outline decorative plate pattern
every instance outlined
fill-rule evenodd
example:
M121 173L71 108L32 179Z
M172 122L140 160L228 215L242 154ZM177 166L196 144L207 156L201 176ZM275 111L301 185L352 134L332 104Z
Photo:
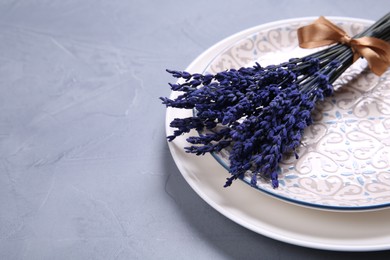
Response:
M281 171L279 177L280 187L274 190L267 180L258 179L257 188L262 191L282 199L299 204L327 209L360 210L386 207L390 205L390 77L389 70L379 78L367 69L365 60L359 59L334 84L336 90L333 96L318 104L314 115L315 123L306 130L301 145L298 151L300 157L297 161L294 156L287 156L280 165ZM214 73L231 68L236 68L253 65L257 60L261 65L276 64L294 57L301 57L317 50L299 49L295 30L308 22L296 21L290 24L283 24L275 25L259 31L234 43L222 51L210 63L204 72ZM369 24L344 21L336 21L337 25L344 29L350 35L354 35L363 30ZM213 155L225 168L229 168L228 151L224 151ZM250 183L249 171L243 181Z
M274 239L301 246L326 250L349 251L373 251L390 249L390 226L387 222L390 218L390 207L384 208L379 205L387 205L387 202L369 206L370 210L363 206L347 208L352 210L340 210L341 207L322 207L302 207L303 202L295 203L286 203L287 199L275 199L276 195L270 196L265 192L260 192L256 189L250 187L243 181L236 182L227 189L222 187L229 174L221 164L216 161L214 157L208 154L201 156L195 156L184 151L184 147L189 146L185 139L196 133L187 133L168 143L169 148L173 158L184 179L200 197L212 207L223 215L240 225L255 232ZM242 31L227 38L212 46L195 59L185 70L193 73L204 71L213 60L240 40L260 32L273 28L280 27L284 28L296 23L310 23L316 17L308 17L277 21L272 23L264 24ZM167 135L171 135L173 130L169 125L174 118L183 118L192 116L193 110L167 108L166 117L166 129ZM367 25L373 22L354 18L332 17L332 21ZM175 98L178 93L172 91L171 98Z

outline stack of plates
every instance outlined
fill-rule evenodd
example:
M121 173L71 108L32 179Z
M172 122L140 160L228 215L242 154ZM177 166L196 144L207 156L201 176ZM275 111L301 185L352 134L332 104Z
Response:
M182 136L169 143L170 149L177 166L188 183L203 199L222 214L241 225L260 234L282 241L303 246L322 249L349 251L365 251L390 249L390 207L390 72L378 77L367 70L365 61L361 59L352 66L335 84L336 94L319 105L315 115L317 121L305 132L299 152L300 158L291 160L287 159L280 164L282 171L279 177L280 185L279 189L273 189L268 181L259 181L256 189L247 185L250 180L236 181L230 188L223 188L226 178L229 177L227 156L224 152L212 155L200 156L185 153L183 147L188 146L185 140L189 135ZM303 50L298 48L296 29L312 22L315 18L305 18L279 21L255 27L236 34L218 43L199 56L186 70L191 72L206 73L215 73L226 69L252 66L257 60L261 65L278 64L294 57L301 57L317 50ZM330 17L329 19L345 30L350 35L355 35L373 22L350 18ZM168 135L173 131L168 125L175 118L192 116L192 111L168 108L166 117Z

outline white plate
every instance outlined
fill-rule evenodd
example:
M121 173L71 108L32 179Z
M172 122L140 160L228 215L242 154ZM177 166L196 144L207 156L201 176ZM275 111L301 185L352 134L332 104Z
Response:
M191 133L176 139L169 144L170 149L177 166L188 183L206 202L227 217L249 229L272 238L293 244L315 248L334 250L353 251L365 251L390 249L390 227L387 223L390 218L390 210L386 209L374 211L356 211L352 212L326 211L303 207L277 199L249 187L246 183L237 181L227 189L223 188L224 181L229 175L225 169L210 155L198 157L194 155L185 153L183 147L188 145L184 138L197 133ZM255 33L273 28L285 27L294 24L308 24L316 18L304 18L276 22L252 28L234 35L213 46L197 58L186 70L193 72L203 72L216 57L239 40ZM175 118L191 116L191 111L174 109L167 109L166 128L168 135L172 133L169 123ZM369 24L369 21L345 18L329 18L333 21L361 24Z
M368 210L386 207L390 205L390 73L386 73L380 77L376 76L367 69L367 65L365 59L360 59L335 82L336 92L334 96L317 105L314 124L306 129L301 145L298 150L300 157L296 160L294 154L280 163L279 188L274 190L268 179L259 179L257 183L257 189L279 198L308 206L341 210ZM277 64L295 57L301 57L309 52L318 51L298 48L296 29L308 23L308 21L296 20L291 22L261 26L256 32L246 36L242 35L239 39L214 57L206 69L207 73L215 74L220 71L232 68L248 67L256 61L262 65ZM366 21L346 19L332 19L350 35L355 35L371 23ZM227 169L229 168L229 154L225 151L215 155L217 160ZM248 171L244 179L250 186L251 174Z

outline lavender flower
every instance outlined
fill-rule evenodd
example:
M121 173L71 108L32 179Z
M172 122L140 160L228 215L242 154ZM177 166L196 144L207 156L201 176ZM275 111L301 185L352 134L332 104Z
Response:
M170 84L172 91L179 91L180 95L175 100L164 97L160 98L167 107L194 109L194 116L186 118L176 118L170 123L171 127L176 129L172 135L167 137L170 142L177 137L194 129L199 132L199 136L192 136L186 139L192 145L185 148L187 152L199 155L218 152L226 148L229 152L230 170L231 176L227 180L224 186L230 186L235 179L242 178L245 172L251 171L251 185L256 186L258 176L270 179L273 187L278 187L279 163L285 153L293 152L298 157L296 150L299 145L304 129L313 123L311 115L317 101L321 100L333 94L333 88L332 83L353 63L353 53L348 46L338 44L305 57L292 59L282 64L263 67L257 63L252 67L232 69L212 75L193 74L183 71L166 70L174 77L182 79L182 83ZM375 34L374 25L360 35ZM383 35L376 30L376 36L388 40L388 33Z

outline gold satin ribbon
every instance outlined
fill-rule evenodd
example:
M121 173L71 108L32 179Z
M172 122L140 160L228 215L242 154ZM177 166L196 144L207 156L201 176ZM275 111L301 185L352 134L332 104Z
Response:
M322 16L321 16L312 24L299 28L298 33L299 46L303 48L312 48L338 43L344 44L350 46L354 54L353 62L355 61L360 57L365 57L372 72L379 76L385 72L390 65L390 43L380 39L372 37L363 37L356 39L350 37L340 28Z

